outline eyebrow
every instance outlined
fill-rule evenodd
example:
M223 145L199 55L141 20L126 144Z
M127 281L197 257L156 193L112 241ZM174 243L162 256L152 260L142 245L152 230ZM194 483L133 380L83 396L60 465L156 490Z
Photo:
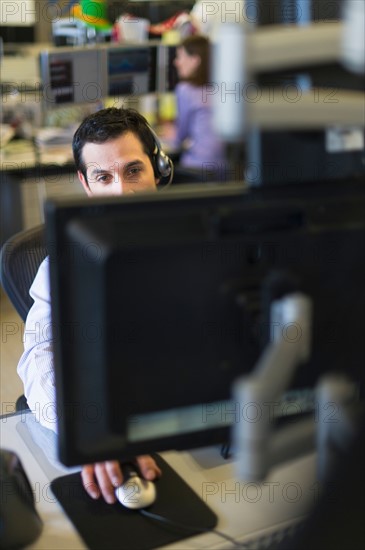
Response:
M134 160L127 163L123 166L123 171L127 170L136 166L143 166L146 164L141 160ZM105 167L104 169L98 168L94 168L91 173L91 175L95 175L112 172L115 170L115 164L111 167L106 169Z

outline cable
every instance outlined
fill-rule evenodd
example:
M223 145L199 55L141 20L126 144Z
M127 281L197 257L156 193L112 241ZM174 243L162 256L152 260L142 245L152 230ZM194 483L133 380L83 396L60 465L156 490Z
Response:
M199 527L185 525L165 517L148 511L144 509L140 509L139 512L143 515L149 518L180 528L190 531L198 533L210 532L215 534L219 536L232 543L236 548L245 549L250 548L244 543L240 543L233 538L220 531L214 529Z

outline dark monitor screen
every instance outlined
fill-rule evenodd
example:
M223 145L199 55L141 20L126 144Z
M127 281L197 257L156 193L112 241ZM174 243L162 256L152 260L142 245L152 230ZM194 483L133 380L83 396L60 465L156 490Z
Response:
M176 46L162 44L159 46L158 59L158 68L157 85L157 89L160 93L173 92L179 80L177 70L174 64L174 60L176 56Z
M36 40L36 29L35 25L6 25L5 21L6 19L6 12L4 7L4 18L0 27L0 36L5 44L34 43Z
M108 95L112 97L116 95L138 95L156 91L156 70L157 46L148 46L142 47L134 46L132 47L118 47L109 49L107 54L108 76Z
M310 393L319 377L326 371L342 371L362 382L364 358L363 338L365 326L364 187L358 184L335 184L252 190L236 185L179 188L153 194L104 199L51 199L46 204L47 239L50 257L53 324L59 432L60 458L66 465L90 463L113 458L125 459L139 454L168 449L192 448L227 441L235 417L231 386L237 377L252 370L270 337L270 327L265 313L267 300L266 280L275 271L294 281L313 300L312 350L309 361L298 369L290 388L294 396L302 396L303 410L313 398ZM295 334L287 338L299 337L300 329Z
M173 91L175 88L179 80L177 70L174 64L174 62L176 55L176 47L172 46L168 46L167 58L167 91Z
M326 2L322 0L277 0L269 2L265 0L251 0L244 9L245 18L249 22L261 25L295 24L304 25L312 21L338 21L342 17L344 0L330 0Z
M365 151L365 134L363 128L339 128L333 127L322 130L302 131L295 130L289 131L264 130L254 129L249 132L246 141L246 163L245 174L248 182L252 185L276 185L282 183L293 184L324 181L364 179L365 175L364 155Z

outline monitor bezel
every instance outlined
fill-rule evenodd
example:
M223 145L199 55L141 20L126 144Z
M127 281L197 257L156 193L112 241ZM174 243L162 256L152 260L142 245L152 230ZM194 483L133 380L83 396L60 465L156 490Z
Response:
M301 231L304 227L313 234L323 228L323 232L356 231L359 239L356 243L364 243L364 220L360 217L364 202L364 187L360 182L339 183L330 184L287 186L272 188L249 189L244 185L183 186L163 192L122 197L86 199L73 198L49 199L46 204L47 240L50 252L53 322L54 326L60 325L59 311L64 307L63 301L64 291L57 255L60 251L58 247L63 238L62 232L69 221L75 216L87 212L92 216L104 215L115 209L125 209L131 213L147 209L152 212L161 208L170 210L200 209L216 218L218 212L223 216L230 211L248 210L259 215L247 219L238 231L248 231L252 237L264 229L266 237L269 231L276 232L271 223L279 221L279 231L284 233L292 229L284 224L293 224L293 231ZM119 435L110 432L110 425L103 419L98 436L105 439L96 445L91 441L84 446L80 445L82 428L80 423L74 422L80 403L75 407L75 400L70 400L67 370L63 368L65 350L60 337L55 342L55 362L58 409L58 425L60 460L68 465L93 462L111 458L129 458L134 455L170 449L184 449L226 442L230 436L229 426L223 424L220 428L145 441L132 444ZM351 253L351 257L365 277L364 268L361 268L361 257L357 260L355 248ZM308 374L311 388L313 388L314 377L321 374L321 366L316 373ZM304 217L285 217L292 210L303 213ZM357 312L358 327L364 325L364 317ZM359 304L364 302L364 293L359 293ZM356 289L362 273L356 273ZM276 213L274 217L270 217L269 211ZM355 376L362 377L355 371ZM242 373L246 372L243 365ZM202 398L202 405L206 404Z

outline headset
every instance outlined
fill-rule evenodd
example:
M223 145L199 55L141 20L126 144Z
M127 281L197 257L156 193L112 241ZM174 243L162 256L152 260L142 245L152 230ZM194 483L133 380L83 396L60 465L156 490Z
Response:
M163 150L159 139L155 132L149 124L148 127L153 137L155 144L153 155L153 164L154 170L156 177L163 179L168 178L168 181L164 184L164 188L170 185L173 179L174 167L172 160L169 157Z

